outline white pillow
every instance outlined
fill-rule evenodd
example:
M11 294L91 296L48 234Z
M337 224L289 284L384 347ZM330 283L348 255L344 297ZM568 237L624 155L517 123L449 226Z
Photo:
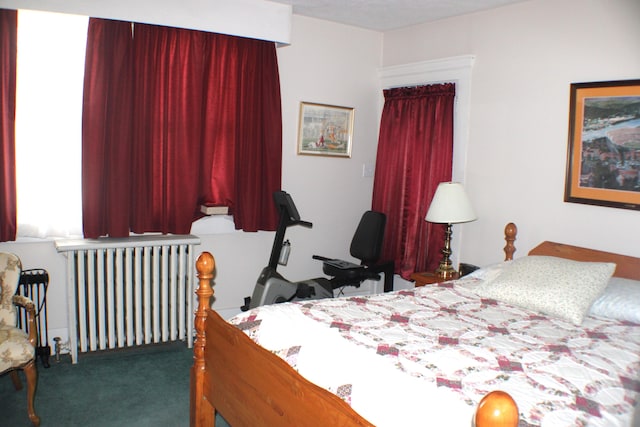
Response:
M615 269L615 263L601 263L581 262L547 256L528 256L508 262L496 277L490 278L473 290L480 296L497 300L554 316L579 325L595 300L602 294Z
M616 277L612 277L609 282L603 293L592 305L589 314L616 320L627 321L640 324L640 281Z

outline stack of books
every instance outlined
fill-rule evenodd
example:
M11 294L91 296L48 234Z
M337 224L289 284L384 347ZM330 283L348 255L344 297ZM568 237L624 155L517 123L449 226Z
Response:
M206 215L227 215L228 213L228 206L209 204L202 204L200 207L201 214L202 213Z

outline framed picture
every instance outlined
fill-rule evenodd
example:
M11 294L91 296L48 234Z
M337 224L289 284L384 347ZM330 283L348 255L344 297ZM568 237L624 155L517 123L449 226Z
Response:
M567 169L564 201L628 209L640 210L640 80L581 83L571 83Z
M301 102L300 107L298 138L298 154L343 157L351 157L353 125L354 119L354 109L352 108L338 106Z

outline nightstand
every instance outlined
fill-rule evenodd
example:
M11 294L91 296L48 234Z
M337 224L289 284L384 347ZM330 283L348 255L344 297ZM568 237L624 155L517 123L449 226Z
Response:
M433 272L415 272L410 276L411 280L415 281L415 287L420 287L429 284L434 284L445 281L447 281L439 277ZM456 275L447 280L453 280L458 278L457 272Z

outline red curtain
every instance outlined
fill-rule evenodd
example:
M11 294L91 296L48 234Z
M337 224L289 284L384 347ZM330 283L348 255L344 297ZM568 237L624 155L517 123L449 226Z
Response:
M130 139L125 136L111 142L121 148L120 153L128 152L131 159L91 176L95 186L102 180L123 182L130 207L127 211L129 228L135 232L189 233L192 221L199 217L199 206L202 202L229 205L237 229L248 231L274 230L278 222L272 199L272 193L280 188L281 174L281 124L280 91L274 43L188 30L135 23L130 66L121 77L131 70L132 96L126 100L131 107L117 112L98 127L110 128L118 122L131 127ZM103 209L105 217L124 215L119 210L128 205L110 205L102 197L90 207L85 206L85 213ZM90 221L85 216L85 237L96 237L100 235L126 236L122 229L113 227L89 228ZM94 64L91 73L100 72L100 67L109 69L113 54L105 50L99 64ZM84 150L91 150L98 139L92 137L84 141ZM118 57L127 55L124 45L117 45ZM110 96L99 93L98 105ZM94 173L89 164L84 163L88 175Z
M182 29L141 24L136 24L134 31L134 49L135 91L133 124L135 145L133 155L134 168L131 172L135 183L132 204L132 230L139 233L153 231L167 233L188 234L198 211L199 169L203 119L202 108L203 98L203 74L206 45L206 33Z
M17 218L16 179L15 156L15 119L16 97L16 71L17 49L17 10L0 10L0 241L12 241L16 239Z
M97 237L101 235L128 236L130 227L129 217L132 161L131 157L132 141L131 131L132 97L132 79L131 54L132 50L131 23L90 18L85 63L85 75L83 101L82 168L83 227L85 237Z
M450 181L452 172L453 128L455 85L452 83L406 88L384 90L385 102L381 120L372 205L373 209L387 214L387 225L382 258L395 261L395 271L407 280L414 271L435 271L441 257L440 251L444 244L444 225L425 222L425 216L439 182Z
M212 37L211 57L208 66L206 82L203 165L203 201L230 206L230 211L234 217L235 227L246 231L275 230L278 219L273 200L273 193L280 189L282 158L282 121L278 67L275 46L271 43L256 40L219 35Z

